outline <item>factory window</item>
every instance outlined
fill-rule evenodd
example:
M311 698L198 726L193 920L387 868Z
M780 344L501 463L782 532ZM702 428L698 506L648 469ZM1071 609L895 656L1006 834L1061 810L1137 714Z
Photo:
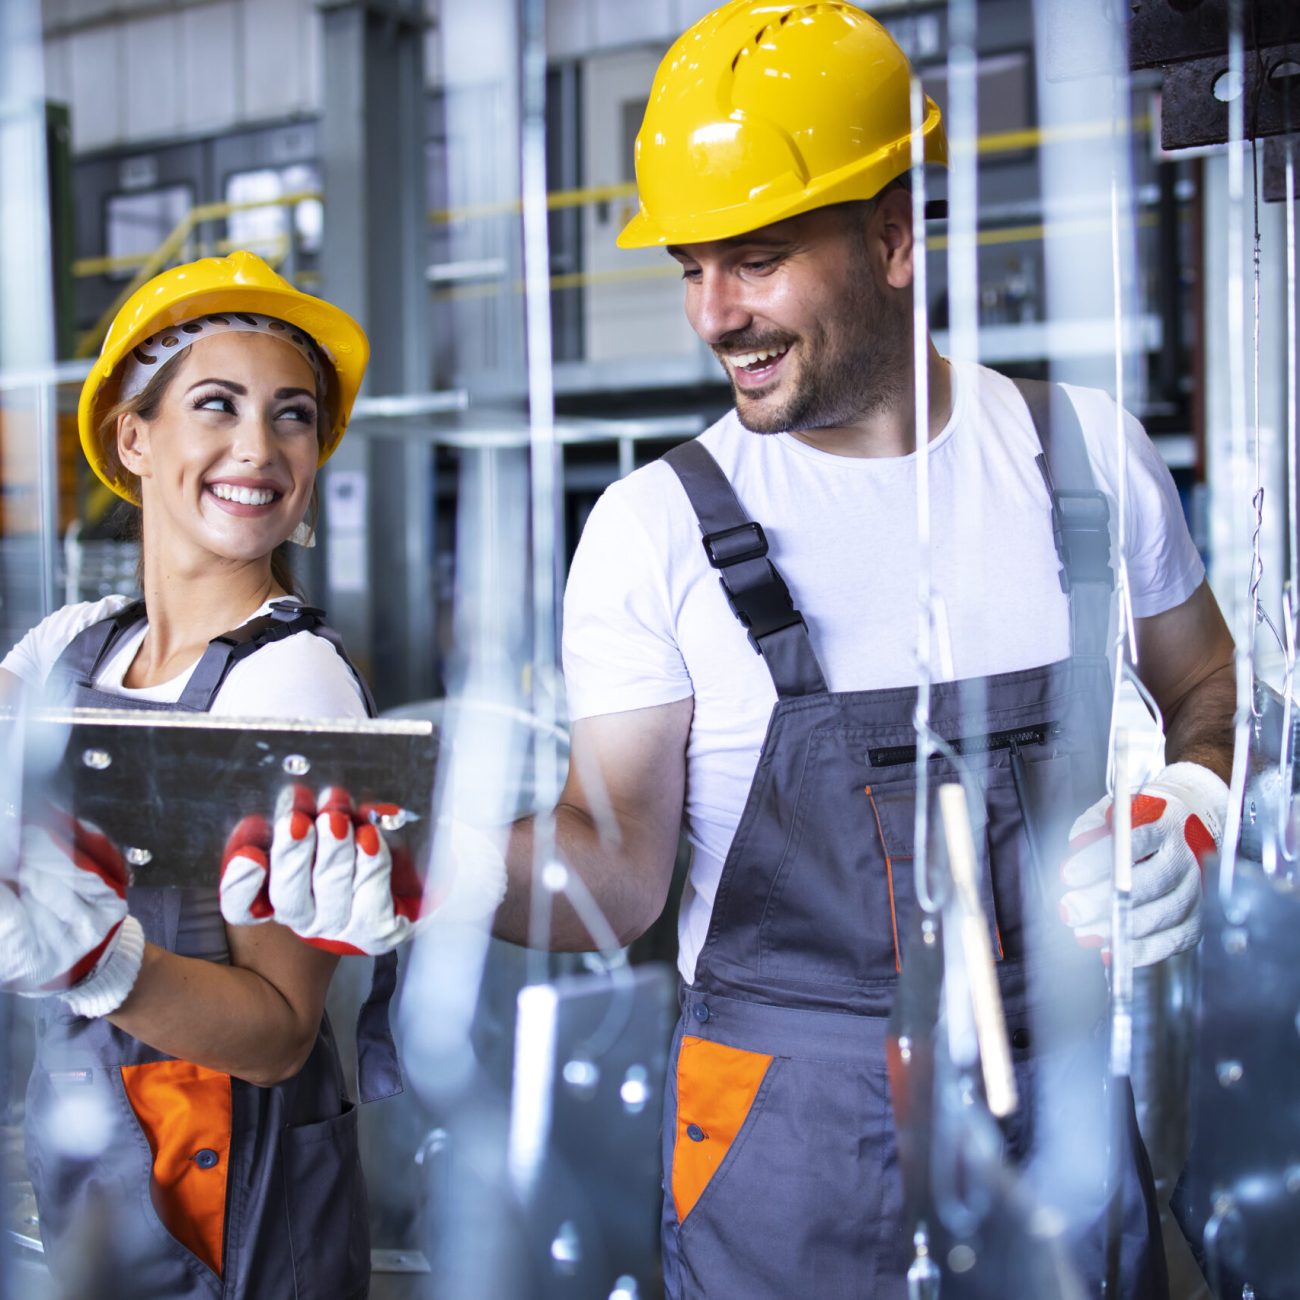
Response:
M225 198L228 203L265 204L230 213L227 222L229 240L232 246L249 249L276 262L291 252L286 242L290 229L288 213L293 213L292 229L296 253L316 254L320 248L323 224L323 207L319 198L304 199L290 205L277 202L284 196L305 191L320 192L319 168L309 163L296 163L285 167L260 169L231 174L226 181Z
M179 184L150 190L111 195L107 200L105 212L105 246L108 257L133 259L111 274L116 278L128 278L135 273L140 259L146 257L162 244L192 206L192 191L189 185Z

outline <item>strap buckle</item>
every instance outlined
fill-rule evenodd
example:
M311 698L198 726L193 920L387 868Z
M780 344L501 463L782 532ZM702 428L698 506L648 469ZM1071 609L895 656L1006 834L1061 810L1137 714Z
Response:
M765 558L768 553L768 544L764 531L758 522L748 521L742 524L703 535L702 539L705 551L711 565L716 569L723 569L748 560Z
M781 576L769 562L767 579L753 586L734 592L720 575L720 584L736 618L746 630L748 639L756 653L763 654L761 641L769 635L795 625L806 625L803 616L794 606L789 590Z
M1075 490L1053 491L1051 510L1055 545L1062 565L1059 576L1062 591L1068 594L1077 582L1104 582L1109 590L1114 588L1114 576L1110 565L1111 543L1109 528L1110 509L1108 500L1100 490Z

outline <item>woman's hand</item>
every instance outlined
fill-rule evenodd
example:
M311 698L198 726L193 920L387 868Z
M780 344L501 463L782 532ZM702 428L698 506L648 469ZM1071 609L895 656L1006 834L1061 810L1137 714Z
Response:
M126 901L128 871L118 850L98 829L48 805L22 830L17 879L0 882L0 984L5 990L28 996L59 995L75 1013L88 1017L103 1016L119 1008L138 979L144 945L142 928L128 913Z
M423 906L423 890L407 853L390 847L373 819L385 810L378 805L354 809L348 791L328 787L317 802L303 785L286 788L272 828L260 817L245 817L229 838L223 858L220 901L224 919L231 925L251 925L273 920L290 929L310 945L332 953L377 955L392 950L411 937Z

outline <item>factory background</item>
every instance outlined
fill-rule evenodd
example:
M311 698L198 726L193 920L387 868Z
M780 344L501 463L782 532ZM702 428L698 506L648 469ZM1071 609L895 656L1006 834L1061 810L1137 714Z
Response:
M466 591L490 590L501 605L487 629L503 676L534 715L562 729L564 706L553 646L563 574L588 512L606 485L706 427L731 404L719 365L684 320L679 269L659 251L619 252L613 239L637 205L631 151L657 63L674 37L713 6L705 0L51 0L5 0L0 19L0 212L0 638L7 647L54 605L134 588L135 552L118 537L113 500L84 467L76 445L76 393L116 308L132 288L171 264L240 247L256 251L296 284L346 307L370 333L373 362L347 440L322 473L319 545L298 561L310 598L327 609L387 711L426 712L473 677ZM1168 463L1225 613L1248 581L1266 611L1280 611L1287 572L1285 508L1253 518L1252 497L1285 504L1295 491L1288 456L1288 331L1295 301L1287 270L1281 134L1247 146L1243 241L1232 248L1229 152L1194 115L1170 121L1173 93L1161 66L1107 67L1107 7L1068 0L977 0L975 133L948 176L934 176L932 198L977 179L976 216L931 222L927 307L940 352L961 346L1007 374L1117 387ZM391 1295L419 1294L431 1249L422 1234L452 1193L430 1176L455 1128L413 1110L369 1137L372 1199ZM880 1L865 7L890 29L946 112L952 10L946 3ZM516 991L535 972L523 955L492 945L476 1032L483 1076L508 1085ZM544 160L546 352L536 332L538 268L527 263L528 163ZM1259 221L1258 348L1230 336L1230 294L1251 292L1253 221ZM949 301L950 247L964 238L979 284L973 304ZM1233 377L1233 342L1245 347L1250 457L1243 465ZM551 399L542 431L555 453L546 478L537 477L538 395ZM671 922L646 938L633 958L672 958ZM580 958L547 958L543 973L562 977L587 969ZM619 1299L654 1294L631 1263ZM548 1237L552 1262L566 1257L562 1232ZM960 342L949 333L958 317L978 326ZM1286 16L1278 4L1258 6L1266 25ZM527 773L510 798L527 805Z

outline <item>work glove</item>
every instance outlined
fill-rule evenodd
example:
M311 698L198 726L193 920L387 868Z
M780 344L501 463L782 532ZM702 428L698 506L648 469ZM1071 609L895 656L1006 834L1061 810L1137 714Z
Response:
M306 788L298 785L285 791L273 829L260 817L245 817L229 837L223 858L221 897L222 914L229 924L255 924L271 920L284 924L313 946L337 953L379 955L407 941L423 923L434 920L487 927L506 893L506 863L494 841L467 824L451 818L439 820L438 836L448 836L447 866L435 895L427 898L409 856L403 848L391 848L370 817L385 812L384 806L372 805L353 812L347 791L326 789L317 805Z
M397 809L368 804L354 810L348 791L335 787L323 790L318 803L305 786L286 787L279 802L273 828L262 817L245 817L230 835L223 856L220 896L222 915L229 924L255 924L274 921L289 928L311 946L342 955L378 955L392 950L410 938L422 912L422 885L404 848L392 849L373 819Z
M1205 857L1220 847L1229 795L1228 786L1215 774L1197 763L1181 762L1168 766L1132 799L1132 950L1134 967L1151 965L1196 945L1201 936L1201 868ZM1102 948L1103 959L1109 959L1113 862L1112 809L1108 795L1089 808L1073 825L1062 875L1067 891L1061 898L1061 914L1081 945Z
M0 881L0 988L26 996L58 995L75 1014L89 1018L107 1015L121 1006L137 980L143 956L144 938L139 922L128 914L126 899L128 871L118 849L95 827L48 806L22 828L17 878Z

